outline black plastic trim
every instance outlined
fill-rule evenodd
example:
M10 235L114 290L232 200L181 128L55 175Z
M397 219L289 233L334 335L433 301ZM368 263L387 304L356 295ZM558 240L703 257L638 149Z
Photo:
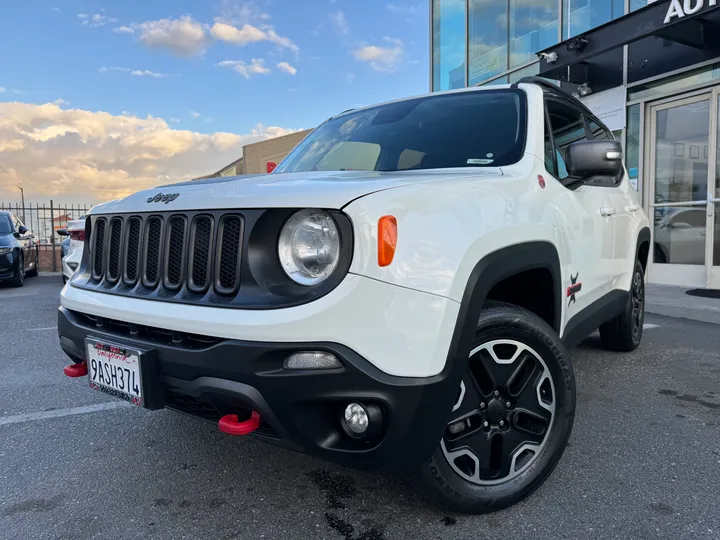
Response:
M488 294L494 285L507 278L524 271L541 268L550 270L552 277L555 302L553 328L559 333L561 325L561 286L562 282L559 257L555 246L549 242L535 241L506 247L489 254L477 263L470 275L463 296L449 351L448 362L455 358L467 358L472 348L481 311Z
M141 217L137 216L132 216L126 220L125 230L122 241L123 259L122 279L124 284L132 286L137 282L140 276L141 268L141 240L143 233L143 221ZM130 278L127 271L129 258L130 235L132 230L132 223L138 223L138 227L136 243L137 247L135 257L135 275L133 279Z
M188 289L192 292L197 293L205 293L209 287L212 277L212 247L214 239L215 227L215 222L212 215L201 214L194 217L191 222L188 243L188 250L187 273L188 277L187 282ZM210 229L209 231L208 250L205 266L205 280L200 286L194 282L195 249L197 230L197 225L199 220L208 220Z
M188 220L183 214L173 214L167 219L167 223L165 227L165 233L163 253L164 253L161 273L164 288L175 292L181 288L185 279L186 270L185 267L187 262L185 256L188 246ZM182 248L180 254L171 254L171 236L174 228L173 223L181 220L183 229ZM177 283L172 283L169 279L169 268L172 256L180 256L180 276Z
M150 215L145 221L142 239L142 252L141 261L142 265L141 278L141 282L145 287L153 289L157 286L161 278L163 263L163 243L165 231L165 219L158 215ZM148 262L149 244L148 240L151 228L155 222L159 222L160 230L158 233L157 260L154 265L156 268L156 274L154 279L149 279L147 274L148 270Z
M277 436L274 441L344 465L363 468L408 468L427 460L437 447L456 399L461 377L466 365L463 361L449 362L440 374L425 378L398 377L383 372L347 346L331 342L277 343L208 338L208 344L191 341L182 332L174 332L163 342L137 325L83 314L60 307L58 314L58 330L63 348L75 362L85 359L84 340L88 336L144 351L152 358L158 386L160 394L168 390L212 404L219 414L243 414L254 408ZM352 401L379 406L383 416L383 431L375 439L365 440L346 436L341 423L343 409ZM330 352L339 359L344 367L328 370L285 370L282 363L292 353L309 350ZM161 403L150 398L158 397L147 395L149 403Z
M603 324L610 320L622 312L628 301L628 291L614 290L594 302L582 310L570 319L566 325L562 338L563 341L568 348L572 348L576 346Z
M240 286L241 268L243 254L244 222L242 215L236 214L226 214L221 217L218 225L216 246L214 259L215 263L214 282L214 288L219 294L228 295L228 296L237 294ZM237 247L237 253L234 261L235 273L231 287L223 286L221 276L223 263L224 251L230 247L229 242L225 242L225 228L229 220L239 220L239 244Z

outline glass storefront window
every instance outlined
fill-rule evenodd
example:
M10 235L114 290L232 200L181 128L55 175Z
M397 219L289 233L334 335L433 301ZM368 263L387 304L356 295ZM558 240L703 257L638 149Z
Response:
M536 76L539 72L539 62L509 74L509 82L512 83L516 82L525 77ZM556 83L556 80L551 82Z
M433 18L432 24L433 38L433 90L438 91L465 87L465 74L466 18L466 0L433 0L432 8Z
M653 2L651 1L653 0L630 0L630 12L631 12L646 6Z
M487 0L470 0L469 25L469 85L475 85L500 74L508 70L508 26L507 1Z
M563 40L570 38L624 15L624 0L563 0Z
M630 106L627 110L626 141L625 155L626 157L626 165L631 183L637 191L638 187L640 128L640 104Z
M559 35L559 2L552 0L541 2L534 0L510 0L509 5L510 69L528 63L536 58L535 53L557 43ZM493 2L499 4L504 2Z
M632 101L642 99L659 96L694 86L712 82L720 79L720 62L700 68L676 76L635 86L628 89L628 101Z

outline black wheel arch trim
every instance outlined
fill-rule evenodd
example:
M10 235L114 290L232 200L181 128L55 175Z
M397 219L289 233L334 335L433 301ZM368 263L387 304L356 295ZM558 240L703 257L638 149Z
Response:
M559 333L561 324L561 304L562 277L559 257L556 247L549 241L531 241L502 248L487 255L478 262L470 273L462 299L448 354L448 361L461 358L466 359L471 351L479 317L488 294L494 286L502 280L524 271L536 269L548 269L552 275L554 304L554 330Z
M640 249L643 244L647 242L649 248L651 240L651 232L649 227L644 227L639 231L636 246L636 251L635 260L639 260L640 254ZM648 260L646 260L644 266L646 271L649 263L649 250L648 252Z

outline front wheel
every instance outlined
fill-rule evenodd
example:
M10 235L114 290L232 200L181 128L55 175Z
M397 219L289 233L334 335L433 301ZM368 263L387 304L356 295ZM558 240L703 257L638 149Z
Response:
M562 456L572 429L575 407L575 382L568 352L553 329L531 312L510 304L492 302L485 305L478 322L475 344L442 440L430 460L421 466L421 478L440 502L454 511L479 514L507 507L527 497L546 480Z
M18 271L16 276L12 283L16 287L21 287L24 285L25 273L24 258L21 254L18 261Z

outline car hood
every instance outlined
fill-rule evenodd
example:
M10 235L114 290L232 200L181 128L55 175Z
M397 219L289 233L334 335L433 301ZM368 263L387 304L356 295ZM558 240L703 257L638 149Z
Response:
M439 181L466 176L481 177L503 176L500 168L463 168L456 169L400 171L396 172L334 171L323 172L281 173L218 178L166 185L139 192L123 199L107 203L93 209L93 213L108 213L166 211L235 208L301 208L305 207L339 209L355 199L376 192L412 184Z
M11 232L7 234L0 234L0 247L5 247L14 246L16 245L16 241L14 236Z

